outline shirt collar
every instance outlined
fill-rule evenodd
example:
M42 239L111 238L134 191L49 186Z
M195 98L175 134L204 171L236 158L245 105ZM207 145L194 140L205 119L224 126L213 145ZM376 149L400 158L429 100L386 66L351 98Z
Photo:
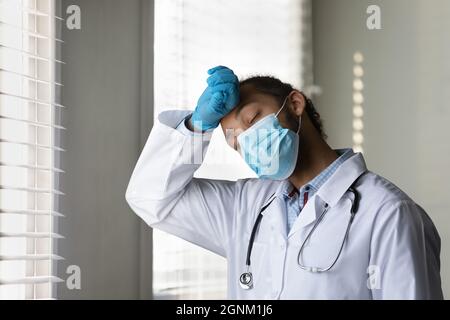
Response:
M354 155L353 149L349 148L344 149L339 149L333 150L338 154L338 158L311 180L300 188L300 192L304 192L305 187L312 191L314 193L318 191L321 187L333 174L338 168L341 164ZM291 198L294 194L299 192L296 187L291 184L287 178L285 182L281 185L282 194L286 197Z

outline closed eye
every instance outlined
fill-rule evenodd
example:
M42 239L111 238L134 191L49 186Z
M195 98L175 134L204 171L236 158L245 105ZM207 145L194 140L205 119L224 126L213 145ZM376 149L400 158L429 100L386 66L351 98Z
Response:
M257 113L253 116L253 117L250 122L250 124L253 124L258 117L259 116L259 112Z

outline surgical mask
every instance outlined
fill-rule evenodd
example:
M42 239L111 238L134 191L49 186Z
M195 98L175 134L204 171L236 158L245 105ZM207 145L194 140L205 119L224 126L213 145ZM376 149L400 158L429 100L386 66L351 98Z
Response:
M252 126L240 134L237 138L239 145L241 154L245 161L256 174L260 178L275 180L283 180L287 178L291 175L295 168L297 160L299 145L299 132L301 124L301 117L299 117L299 125L296 133L281 126L277 117L287 102L287 97L277 114L273 113L261 119Z

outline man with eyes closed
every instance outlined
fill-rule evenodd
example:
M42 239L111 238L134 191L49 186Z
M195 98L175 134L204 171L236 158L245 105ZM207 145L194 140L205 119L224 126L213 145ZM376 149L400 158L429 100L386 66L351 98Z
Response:
M208 70L207 87L199 99L195 111L169 110L160 114L135 167L126 192L126 198L131 208L149 225L180 237L226 258L228 267L228 297L234 299L442 299L440 275L440 237L430 218L421 207L391 182L367 169L363 156L349 148L335 150L327 144L320 117L310 99L290 85L270 76L257 76L240 81L230 68L219 66ZM212 132L220 124L229 145L241 155L257 177L234 181L194 178L194 173L201 164L191 160L206 153Z

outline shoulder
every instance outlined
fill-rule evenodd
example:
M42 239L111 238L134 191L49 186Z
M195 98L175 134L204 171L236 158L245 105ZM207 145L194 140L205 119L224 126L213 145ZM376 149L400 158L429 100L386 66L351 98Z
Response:
M364 191L366 197L370 198L372 201L376 201L381 204L389 202L413 201L407 194L396 185L392 182L385 178L375 173L369 171L362 176L356 187L362 191L359 192L363 193Z
M412 231L414 233L430 232L434 234L437 232L432 221L423 208L419 205L407 194L392 182L385 178L372 172L368 172L361 180L357 186L361 193L361 202L365 200L365 205L373 215L374 223L373 225L374 231L396 230L400 229Z

